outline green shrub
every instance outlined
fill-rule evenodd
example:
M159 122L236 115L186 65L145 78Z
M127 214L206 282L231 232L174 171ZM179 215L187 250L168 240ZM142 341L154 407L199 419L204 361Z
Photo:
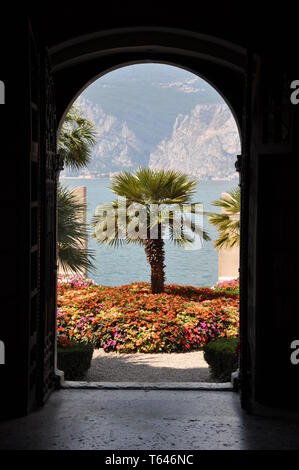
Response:
M93 346L89 344L78 343L72 342L72 344L65 347L57 347L57 363L58 369L64 371L65 379L68 380L78 380L83 379L86 372L89 369L93 353Z
M239 339L236 337L232 337L230 338L219 338L210 342L205 345L204 350L204 357L210 367L211 373L214 378L225 382L231 380L231 373L237 369L238 365L238 359L236 354L236 350Z

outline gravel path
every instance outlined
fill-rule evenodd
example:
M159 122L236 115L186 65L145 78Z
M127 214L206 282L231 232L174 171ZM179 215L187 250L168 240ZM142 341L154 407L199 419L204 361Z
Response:
M103 349L99 349L94 351L92 362L86 377L86 381L121 382L216 382L210 376L208 365L204 360L202 351L198 351L183 353L165 353L147 354L143 353L121 354L114 352L105 353Z

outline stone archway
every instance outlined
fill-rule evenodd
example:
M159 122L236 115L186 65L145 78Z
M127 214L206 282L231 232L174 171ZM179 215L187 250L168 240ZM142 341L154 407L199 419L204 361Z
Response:
M174 64L198 74L214 85L230 104L242 130L242 156L239 160L243 190L242 209L241 288L241 337L242 405L249 409L258 381L268 387L263 378L264 372L263 366L259 371L256 365L262 363L263 343L265 339L260 321L258 339L255 328L258 323L255 310L263 311L256 294L261 287L256 280L257 264L257 242L257 229L260 225L257 212L258 190L258 150L250 144L260 144L260 127L264 117L260 109L260 95L267 97L276 90L261 88L261 73L256 64L254 56L243 49L230 43L194 32L165 27L138 27L111 29L78 37L77 31L69 32L75 38L64 43L53 33L56 45L53 47L53 38L47 30L44 37L36 22L33 26L43 40L37 41L37 53L34 60L24 53L24 85L15 82L18 95L7 95L16 106L23 102L24 117L20 132L23 140L14 143L15 154L26 155L28 149L28 159L22 158L23 173L18 176L23 192L19 194L19 206L23 231L29 235L21 239L19 250L22 254L18 278L19 306L14 315L19 327L12 332L7 320L6 334L2 339L11 365L3 379L9 384L5 392L14 414L24 414L42 404L55 386L55 291L56 267L54 249L55 243L55 173L60 164L56 156L56 134L58 127L55 122L59 122L68 106L81 89L97 76L122 65L139 62L160 62ZM280 136L273 139L267 148L268 153L281 151L275 147ZM25 50L32 32L25 20L22 26L27 32ZM14 349L15 343L22 344L22 363ZM31 294L28 272L32 274L32 281L36 284ZM21 382L15 372L16 366L20 368ZM264 133L272 131L269 124ZM261 347L257 356L257 341ZM290 144L285 152L291 152ZM33 243L37 238L41 244ZM13 120L13 107L10 115Z
M260 405L268 407L271 413L277 408L298 410L298 370L290 361L290 346L299 328L297 310L297 266L294 254L297 233L295 213L297 196L297 174L292 170L298 155L298 134L294 131L299 124L299 107L290 103L290 83L298 78L298 65L294 58L296 15L290 15L288 8L271 8L271 19L252 8L247 9L244 23L244 5L235 6L233 16L226 5L207 4L175 11L167 4L139 6L107 4L99 15L86 8L70 10L67 5L53 1L25 8L25 13L13 8L3 15L9 31L2 28L2 80L5 85L5 105L1 105L1 113L5 111L4 130L7 158L3 158L2 171L11 178L3 178L2 199L11 230L3 231L2 260L8 274L2 286L2 309L10 314L3 315L1 340L5 345L5 362L1 390L3 394L1 414L10 417L27 413L43 401L45 386L44 365L49 363L50 393L54 385L53 342L46 339L45 326L52 328L56 312L48 309L49 316L45 314L45 306L54 305L55 290L45 285L46 269L51 270L51 281L56 278L52 254L55 241L53 214L54 172L58 165L54 146L49 141L55 115L59 121L70 102L87 82L100 73L126 63L142 60L170 62L197 71L218 88L231 104L242 126L242 156L240 163L243 191L241 318L242 354L242 405L252 411L260 411ZM48 99L45 89L54 77L55 98ZM48 201L45 194L45 161L48 166ZM49 226L47 243L37 244L45 232L46 222ZM36 52L30 57L32 34L35 38ZM45 63L49 54L52 62L46 71ZM290 25L282 34L283 23ZM52 123L47 122L46 115L52 116ZM41 269L45 277L40 278ZM260 56L257 61L254 52Z
M241 351L242 405L247 408L247 392L249 388L247 382L248 363L247 320L247 227L248 202L247 167L245 159L249 152L245 146L249 144L246 108L250 105L249 100L251 95L250 84L245 80L250 64L245 50L232 44L209 37L184 31L165 28L134 28L107 31L86 36L55 46L49 50L55 86L57 116L60 121L60 126L67 111L72 103L81 92L95 80L117 68L137 63L156 62L178 66L190 71L209 82L222 96L229 105L238 125L242 144L242 151L237 163L237 168L241 175L242 199L241 243L240 272L241 293L240 310L241 336L243 346ZM71 78L75 76L76 80Z

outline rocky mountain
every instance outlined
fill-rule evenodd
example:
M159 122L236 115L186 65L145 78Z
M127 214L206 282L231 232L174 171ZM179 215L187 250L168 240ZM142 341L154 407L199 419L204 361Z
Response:
M236 175L234 167L235 157L239 150L239 137L234 119L227 105L216 91L202 79L180 68L159 64L140 64L121 68L98 79L84 91L76 102L88 118L94 122L97 132L97 143L89 167L79 171L81 175L96 176L102 174L108 175L123 170L133 170L140 166L149 166L153 168L172 168L192 174L204 179L230 179ZM78 172L66 169L61 176L79 176Z
M178 115L174 124L172 136L168 139L164 139L150 155L149 166L154 169L170 169L182 171L193 175L201 179L230 179L236 176L234 165L236 160L236 156L240 151L240 141L235 121L227 105L223 104L217 105L198 105L187 115Z
M130 170L135 168L139 164L143 164L142 158L144 154L142 146L142 142L128 126L126 122L111 114L106 114L102 108L98 104L94 104L90 101L82 97L77 101L77 105L81 108L84 113L95 125L97 136L97 143L93 153L92 160L88 167L80 172L84 174L106 173L124 170Z

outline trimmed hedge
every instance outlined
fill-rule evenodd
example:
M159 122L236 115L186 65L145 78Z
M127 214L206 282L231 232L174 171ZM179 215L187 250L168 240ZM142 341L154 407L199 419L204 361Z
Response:
M64 371L65 379L68 380L78 380L83 379L85 374L89 368L94 350L93 345L89 344L81 343L73 343L72 346L62 347L57 347L57 363L58 369Z
M210 367L211 373L214 378L226 382L231 380L231 373L238 368L238 358L236 354L236 350L239 340L237 337L233 337L229 338L219 338L210 342L205 345L204 350L204 357Z

